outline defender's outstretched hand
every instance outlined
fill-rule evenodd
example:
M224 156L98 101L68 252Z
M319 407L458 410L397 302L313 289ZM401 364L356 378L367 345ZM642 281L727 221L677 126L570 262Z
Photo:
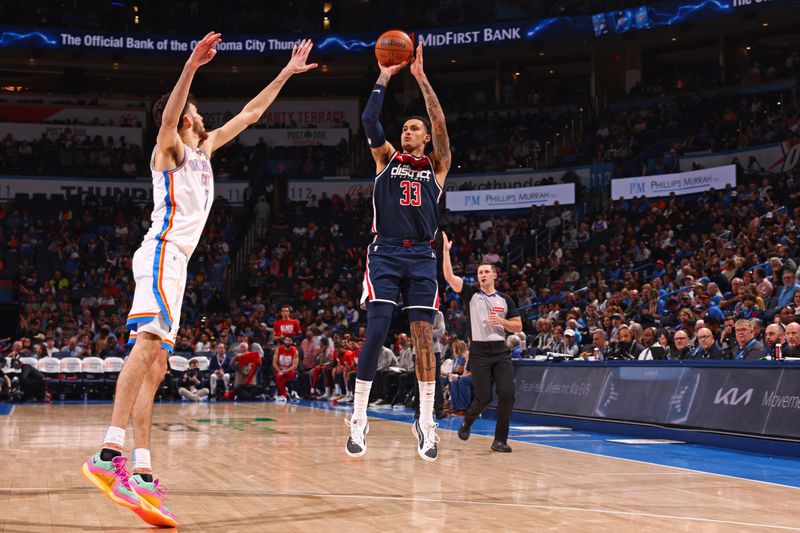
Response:
M418 78L425 75L423 68L423 45L421 39L417 47L416 54L411 64L411 72L414 77Z
M452 242L449 239L445 232L442 232L441 235L442 235L443 245L443 252L448 255L450 251L452 246Z
M211 31L202 39L198 42L191 54L188 62L192 67L197 68L211 61L217 53L215 47L221 40L221 34Z
M294 45L292 52L292 56L285 68L290 74L296 74L306 72L317 67L317 63L306 64L308 57L313 47L313 42L309 39L303 39L299 45Z

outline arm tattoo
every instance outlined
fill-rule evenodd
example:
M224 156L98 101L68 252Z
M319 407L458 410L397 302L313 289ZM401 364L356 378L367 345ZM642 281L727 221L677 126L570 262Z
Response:
M389 81L391 77L389 74L381 72L376 83L384 86L384 87L388 86Z
M433 346L432 333L433 326L429 323L421 321L415 321L410 324L411 333L415 348L416 358L415 362L417 378L420 381L435 381L435 357L432 350Z
M427 78L423 78L419 83L431 123L432 129L432 140L437 157L444 166L445 172L449 170L451 163L450 143L446 125L445 117L440 103Z

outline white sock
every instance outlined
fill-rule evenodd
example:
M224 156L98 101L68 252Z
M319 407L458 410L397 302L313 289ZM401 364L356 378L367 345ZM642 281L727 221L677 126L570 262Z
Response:
M103 447L106 448L118 450L119 452L123 452L126 431L125 429L113 426L109 426L103 442Z
M420 404L420 417L419 419L420 425L431 425L434 423L433 416L433 410L435 391L435 381L425 382L421 381L419 382Z
M372 381L367 381L356 379L355 383L354 408L352 419L359 420L367 421L367 414L366 412L369 399Z
M151 462L151 458L149 449L139 448L135 448L133 452L133 473L139 473L150 474L152 471Z

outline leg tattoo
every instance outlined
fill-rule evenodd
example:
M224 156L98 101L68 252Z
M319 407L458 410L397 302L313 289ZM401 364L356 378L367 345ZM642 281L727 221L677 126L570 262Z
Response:
M415 321L410 324L411 335L414 343L416 358L415 364L417 377L418 381L426 381L428 382L436 380L436 372L435 357L433 350L432 324L422 321Z

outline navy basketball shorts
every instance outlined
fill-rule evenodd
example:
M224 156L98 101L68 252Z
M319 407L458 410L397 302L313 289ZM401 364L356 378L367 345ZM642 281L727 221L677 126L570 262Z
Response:
M361 301L362 307L366 307L366 302L383 302L398 306L402 300L402 309L421 309L438 310L439 302L436 255L429 242L407 241L400 239L386 239L380 238L368 246L365 276Z

